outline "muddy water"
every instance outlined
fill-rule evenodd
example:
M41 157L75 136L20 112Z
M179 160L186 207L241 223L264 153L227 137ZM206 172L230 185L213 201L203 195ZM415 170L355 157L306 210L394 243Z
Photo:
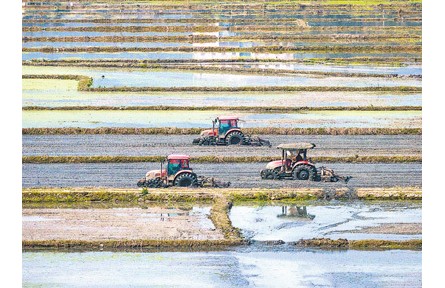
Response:
M94 282L97 286L118 287L266 287L396 287L421 287L421 252L413 251L330 251L298 250L269 252L244 250L231 252L195 252L191 253L173 252L150 253L100 252L70 253L38 252L23 253L23 287L45 286L54 287L90 287Z
M344 238L351 240L370 239L401 240L421 238L421 225L421 218L422 212L421 203L381 203L377 204L358 202L336 203L330 202L327 206L311 205L304 206L300 205L267 206L254 207L250 206L234 206L230 212L230 217L234 226L241 229L244 236L254 240L263 241L270 240L297 241L301 239L320 238L329 238L333 239ZM367 233L363 228L386 226L390 224L396 227L384 230L379 233ZM402 228L406 224L411 224L411 229L405 230L397 229L398 225Z
M231 187L244 188L317 187L327 188L360 187L391 187L422 186L422 163L396 164L355 164L333 163L317 163L317 166L324 166L332 168L341 175L349 175L354 177L346 184L340 182L334 183L288 180L261 180L259 171L265 167L266 163L214 163L204 164L192 163L191 166L198 175L213 177L232 183ZM121 187L136 188L136 182L150 170L160 169L160 163L82 163L78 164L22 164L22 187Z

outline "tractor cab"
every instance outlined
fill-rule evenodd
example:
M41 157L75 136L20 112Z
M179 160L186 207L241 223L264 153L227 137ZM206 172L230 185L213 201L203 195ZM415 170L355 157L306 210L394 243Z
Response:
M317 172L315 166L307 157L307 150L315 148L315 144L311 143L302 142L296 143L282 144L276 147L281 150L281 160L270 161L266 166L267 167L260 172L263 179L277 179L288 178L305 180L314 178Z
M239 130L238 123L239 119L238 117L228 116L221 116L212 121L213 123L213 127L214 131L216 126L217 130L217 135L221 138L225 138L229 131L233 131L233 129Z
M293 143L289 144L281 144L276 148L281 149L281 167L283 172L288 172L293 170L295 166L303 164L311 164L307 157L307 150L315 148L315 144L311 143Z
M172 154L167 157L167 176L176 175L179 171L184 170L192 170L189 166L190 157L186 155L178 155Z
M253 137L249 135L245 135L241 130L239 126L240 117L232 116L221 116L212 120L212 129L207 129L200 132L199 138L193 139L192 143L202 146L203 145L240 145L263 146L267 146L271 147L270 142L257 136Z

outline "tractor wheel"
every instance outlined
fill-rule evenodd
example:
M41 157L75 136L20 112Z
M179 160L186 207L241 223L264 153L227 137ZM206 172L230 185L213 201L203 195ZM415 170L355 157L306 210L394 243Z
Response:
M145 176L144 178L140 179L137 183L137 187L144 187L146 182Z
M277 169L266 169L262 170L260 174L261 174L261 178L264 179L272 180L276 179L280 179L279 174L280 169L278 168L279 169L275 168Z
M178 175L174 182L174 186L185 187L187 187L196 186L198 181L195 175L191 173L185 173Z
M161 187L161 182L160 178L154 178L156 179L151 179L145 182L145 187L152 188L157 188Z
M241 145L243 142L243 135L241 132L235 131L231 133L226 137L226 143L229 145Z
M317 173L316 174L316 170L314 167L307 165L300 165L295 168L293 174L293 179L298 180L309 180L314 181Z

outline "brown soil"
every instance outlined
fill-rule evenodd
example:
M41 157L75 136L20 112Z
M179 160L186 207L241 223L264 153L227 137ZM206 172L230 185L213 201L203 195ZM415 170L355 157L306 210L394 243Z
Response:
M364 228L359 230L351 231L352 233L356 233L379 234L394 234L415 235L422 234L422 224L420 223L391 223L387 224L381 224L380 226Z
M224 238L222 234L215 229L206 215L201 214L195 215L191 210L171 209L156 207L150 207L146 209L135 208L101 209L23 209L22 230L23 240L39 241L46 240L85 240L89 241L100 240L123 240L146 239L181 240L219 240Z

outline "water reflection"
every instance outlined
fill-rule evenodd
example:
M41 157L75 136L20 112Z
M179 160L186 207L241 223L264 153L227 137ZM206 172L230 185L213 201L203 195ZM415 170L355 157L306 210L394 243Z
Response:
M315 215L307 213L307 209L306 206L297 206L294 205L290 206L282 206L281 209L281 214L278 214L277 217L284 218L298 218L302 219L313 220L315 217Z

